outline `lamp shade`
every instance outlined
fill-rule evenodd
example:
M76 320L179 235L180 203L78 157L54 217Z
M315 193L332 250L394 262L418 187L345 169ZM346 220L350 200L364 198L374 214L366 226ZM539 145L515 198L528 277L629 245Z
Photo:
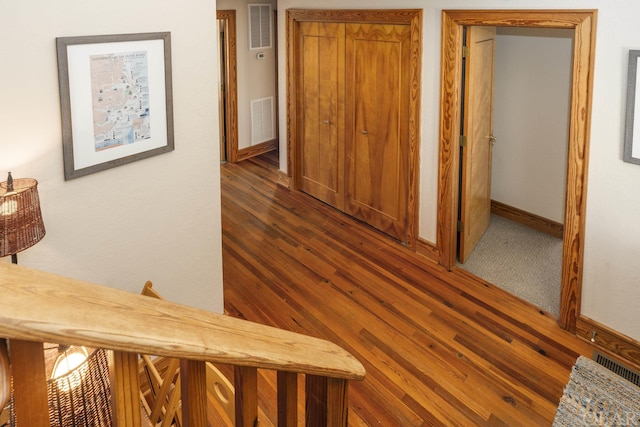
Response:
M95 349L61 347L57 344L44 342L45 373L49 379L47 383L48 392L49 422L50 427L112 427L111 392L109 366L107 351L101 348ZM79 349L83 354L81 360L61 372L54 372L57 366L68 363L65 359L76 354ZM12 402L10 406L10 427L31 427L20 423L16 416L15 406Z
M9 176L8 181L0 183L0 257L16 254L34 245L44 237L45 230L42 218L36 180L31 178L13 179Z

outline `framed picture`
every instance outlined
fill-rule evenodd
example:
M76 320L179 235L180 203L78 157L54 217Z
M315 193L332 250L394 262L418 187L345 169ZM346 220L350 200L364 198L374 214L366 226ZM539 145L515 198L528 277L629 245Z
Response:
M637 77L638 68L638 64L640 56L640 50L630 50L629 55L627 93L627 100L623 160L631 163L640 164L640 108L636 109L636 94L640 93L639 88L640 81Z
M170 32L115 35L68 37L56 38L58 61L65 181L170 151L174 149L172 95Z

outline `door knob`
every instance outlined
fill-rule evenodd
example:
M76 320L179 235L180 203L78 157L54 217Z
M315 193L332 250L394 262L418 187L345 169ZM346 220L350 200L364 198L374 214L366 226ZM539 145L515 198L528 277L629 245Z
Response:
M497 140L498 139L494 136L492 135L491 134L489 138L491 145L495 145L495 144Z
M368 131L367 130L363 130L362 129L361 134L366 135L368 134Z
M329 120L325 120L323 121L324 125L329 125L330 123L330 121Z

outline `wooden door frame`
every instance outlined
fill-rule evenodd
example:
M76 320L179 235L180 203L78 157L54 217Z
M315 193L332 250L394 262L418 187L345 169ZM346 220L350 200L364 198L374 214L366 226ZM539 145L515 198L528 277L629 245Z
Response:
M216 10L216 19L225 21L226 32L227 38L226 43L227 49L226 62L224 66L226 70L226 78L224 83L226 88L224 101L227 113L226 118L227 139L226 144L226 157L228 162L235 163L238 161L238 116L237 77L237 52L236 29L236 10Z
M458 212L458 186L460 119L461 111L462 33L465 26L478 25L545 28L562 28L574 30L572 82L570 108L568 166L566 181L566 193L562 269L562 284L559 319L560 326L572 333L576 333L576 321L580 313L583 263L587 181L595 43L597 10L443 10L442 15L442 27L440 121L439 173L437 245L441 265L452 270L456 263L456 228Z
M308 21L323 22L353 22L410 25L411 29L409 116L409 159L407 222L407 246L415 250L417 235L419 163L421 88L422 43L422 9L351 10L289 9L286 13L287 61L286 73L287 77L287 171L293 189L298 190L300 186L297 154L298 105L300 101L297 97L298 77L295 72L296 44L299 23Z

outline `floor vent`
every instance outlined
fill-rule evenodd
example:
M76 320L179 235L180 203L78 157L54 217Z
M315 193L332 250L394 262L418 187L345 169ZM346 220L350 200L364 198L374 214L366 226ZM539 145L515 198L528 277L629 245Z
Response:
M640 373L628 368L619 362L601 353L596 350L593 354L593 360L604 367L617 374L623 378L639 387L640 387Z

